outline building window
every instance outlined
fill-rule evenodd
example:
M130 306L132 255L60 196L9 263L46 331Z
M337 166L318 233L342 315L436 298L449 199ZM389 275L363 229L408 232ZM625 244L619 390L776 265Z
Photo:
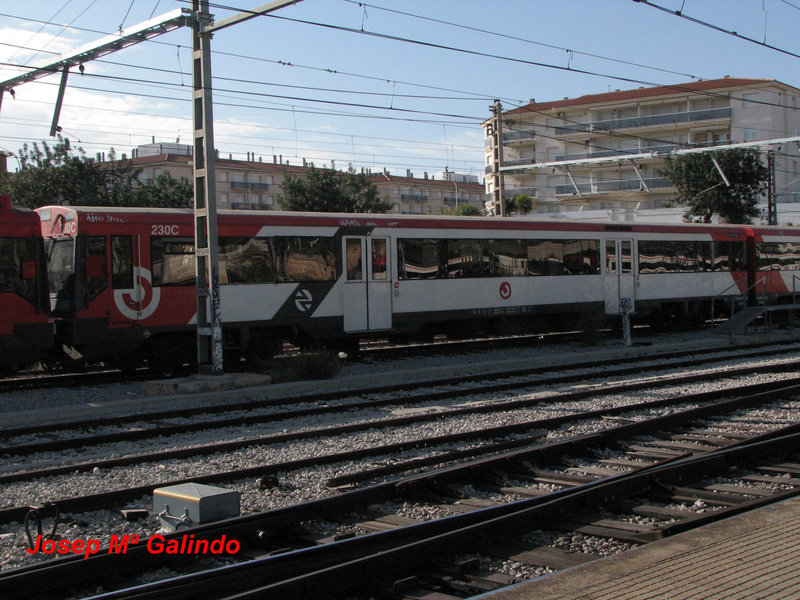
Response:
M218 175L218 181L223 182L227 182L228 180L228 172L226 171L217 171Z
M760 133L758 129L750 128L744 128L744 141L752 141L760 139Z

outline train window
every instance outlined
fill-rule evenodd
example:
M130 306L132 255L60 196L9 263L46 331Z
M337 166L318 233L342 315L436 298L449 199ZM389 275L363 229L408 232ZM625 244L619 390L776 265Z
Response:
M549 276L560 275L564 273L563 266L564 243L560 240L544 240L529 240L527 249L528 263L528 274L538 276Z
M522 276L526 275L527 267L527 242L524 240L490 240L488 248L490 263L490 270L494 275L506 277L511 276Z
M334 243L333 238L315 237L296 237L274 237L277 278L279 282L294 282L335 281L337 276Z
M362 249L361 238L357 239L346 239L346 269L348 281L363 281L362 258Z
M32 239L16 238L0 238L0 293L14 293L31 302L36 302L36 278L23 278L23 265L35 261L35 243Z
M371 239L372 280L387 280L387 272L386 265L387 261L386 250L386 239L380 238L382 239Z
M761 271L778 270L800 270L800 243L784 242L758 242L756 245L757 269Z
M449 278L480 277L492 275L489 261L488 248L488 240L463 239L465 240L447 240L447 273Z
M739 243L729 242L730 270L735 271L744 271L747 267L747 260L746 243Z
M106 238L101 236L91 236L86 238L86 254L85 263L86 291L88 300L94 299L97 295L107 288L107 269L106 246Z
M566 273L571 275L584 274L600 274L600 245L599 240L563 240L563 268Z
M219 266L220 282L233 284L266 283L273 283L275 274L269 240L264 238L221 238L219 245Z
M195 267L194 240L190 238L171 238L151 237L151 259L152 285L160 286L195 285Z
M398 239L398 279L434 279L439 278L441 273L444 272L443 266L446 262L442 260L444 244L434 239Z
M131 236L112 236L111 240L112 252L112 287L115 289L130 289L134 288L133 273L132 240Z
M70 310L74 287L74 254L75 240L71 238L64 238L47 240L47 265L49 290L51 297L52 308L57 311Z
M727 248L734 245L727 242L717 243L694 241L658 241L649 240L638 242L639 258L639 274L668 273L684 273L718 271L728 271L731 264L731 251ZM734 246L743 246L741 243Z
M606 240L606 274L616 274L617 270L616 242L615 240L614 240Z
M632 273L632 242L629 240L623 240L620 244L620 253L621 273Z

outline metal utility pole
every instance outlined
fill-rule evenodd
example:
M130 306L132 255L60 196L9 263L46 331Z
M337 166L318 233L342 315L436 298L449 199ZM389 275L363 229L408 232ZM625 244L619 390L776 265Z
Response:
M302 0L278 0L249 11L243 12L213 24L208 0L192 0L191 14L185 9L178 9L76 49L43 66L31 69L28 73L0 82L0 107L5 90L14 95L13 88L17 85L60 72L62 76L51 127L51 136L59 130L58 121L70 67L79 66L82 72L84 63L191 23L192 31L194 153L194 194L197 301L198 370L219 375L223 371L222 355L222 320L219 283L215 177L214 167L215 151L213 132L212 88L210 43L213 32L296 3Z
M197 361L199 373L223 374L222 324L218 264L218 246L214 154L212 91L210 51L211 34L204 32L212 20L208 10L209 0L193 0L192 6L195 17L192 27L193 102L194 213L196 270Z
M503 164L502 129L502 107L499 100L495 100L491 108L493 115L491 126L492 130L493 146L493 178L494 182L493 201L496 213L500 216L506 216L504 192L504 174L502 170Z
M192 26L192 35L194 152L194 200L196 267L197 349L198 372L219 375L223 374L223 350L222 317L219 278L217 220L215 178L215 150L213 134L212 81L211 68L211 40L213 32L295 3L301 0L278 0L247 12L243 12L213 24L208 0L192 0L192 9L195 17Z
M773 149L772 150L767 151L767 166L769 175L768 179L767 198L767 221L768 225L778 225L777 210L777 205L775 183L775 157Z

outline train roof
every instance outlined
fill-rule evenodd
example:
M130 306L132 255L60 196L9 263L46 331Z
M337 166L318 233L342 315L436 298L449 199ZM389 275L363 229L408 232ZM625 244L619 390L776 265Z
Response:
M26 226L33 226L36 230L39 225L39 216L31 209L13 205L11 197L7 196L0 196L0 226L4 229L10 229L12 233L16 232L21 233L30 234L30 230L26 227L24 232L18 230L18 228Z
M753 231L775 235L800 235L800 229L795 228L728 224L662 223L557 220L526 217L481 217L437 215L417 215L386 213L365 214L361 213L331 213L254 210L233 210L223 209L218 211L218 218L223 223L262 224L284 226L360 227L431 229L531 230L602 232L623 232L699 233L703 232L730 233L749 233ZM188 223L193 221L192 209L135 207L49 206L36 209L43 221L51 221L61 213L67 221L76 220L79 228L94 225L165 223Z

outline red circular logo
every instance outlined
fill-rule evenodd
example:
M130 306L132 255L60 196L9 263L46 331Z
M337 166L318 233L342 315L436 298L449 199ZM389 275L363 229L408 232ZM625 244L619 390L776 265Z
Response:
M499 294L502 299L506 300L510 298L512 290L510 283L506 281L501 283L499 290Z

